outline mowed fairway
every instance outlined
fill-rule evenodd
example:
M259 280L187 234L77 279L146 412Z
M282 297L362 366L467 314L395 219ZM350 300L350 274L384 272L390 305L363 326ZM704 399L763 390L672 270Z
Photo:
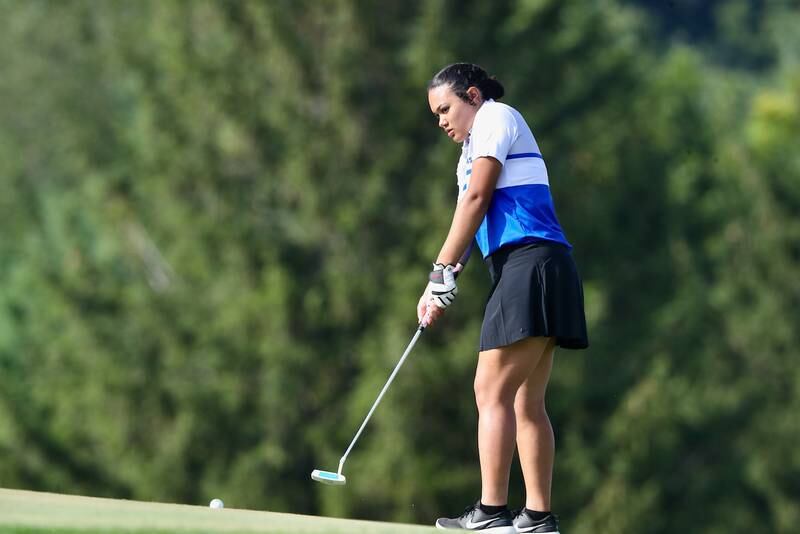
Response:
M189 533L223 533L306 534L345 534L362 533L391 534L420 534L437 532L434 528L419 526L339 519L234 509L213 510L206 507L95 498L24 491L0 489L0 532L39 533L97 533L101 532L160 533L174 532Z

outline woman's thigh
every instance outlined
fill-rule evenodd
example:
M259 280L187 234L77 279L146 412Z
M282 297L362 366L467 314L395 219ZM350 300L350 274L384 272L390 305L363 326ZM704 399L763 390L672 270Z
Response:
M537 410L543 410L546 391L552 368L555 349L555 342L552 337L545 348L536 366L522 383L516 392L515 409L517 413L534 412Z
M479 404L483 401L513 400L517 390L534 372L547 348L551 345L552 338L546 337L528 337L509 345L480 352L475 377L475 387L476 399Z

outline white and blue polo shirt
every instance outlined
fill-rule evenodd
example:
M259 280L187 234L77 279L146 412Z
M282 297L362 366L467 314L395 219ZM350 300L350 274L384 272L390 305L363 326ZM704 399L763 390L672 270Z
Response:
M571 248L557 219L550 191L546 166L534 136L521 114L515 109L502 103L489 99L478 110L469 135L462 145L462 152L457 169L459 200L469 187L473 161L481 157L489 156L498 160L503 166L487 212L476 234L476 241L485 258L503 246L539 241L554 241Z

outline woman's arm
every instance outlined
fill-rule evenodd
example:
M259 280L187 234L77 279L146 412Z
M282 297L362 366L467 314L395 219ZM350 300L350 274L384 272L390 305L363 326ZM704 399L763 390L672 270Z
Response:
M499 161L491 157L480 157L473 162L472 171L469 187L456 207L451 226L444 244L435 262L445 265L456 265L471 243L488 209L502 166Z
M481 157L473 162L471 180L467 191L457 204L450 230L443 246L435 263L455 266L465 253L470 245L488 209L502 166L499 161L491 157ZM443 314L444 308L437 306L431 298L429 284L419 301L417 308L418 319L425 326L432 324Z

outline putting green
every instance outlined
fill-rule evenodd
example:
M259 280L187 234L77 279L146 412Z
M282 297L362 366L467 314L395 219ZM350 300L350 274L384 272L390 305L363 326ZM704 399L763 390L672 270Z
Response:
M437 532L431 527L339 519L234 509L213 510L206 507L107 499L16 490L0 489L0 532L31 533L116 533L127 532L139 534L176 532L185 533L215 533L312 534L356 534L360 533L393 534L420 534Z

